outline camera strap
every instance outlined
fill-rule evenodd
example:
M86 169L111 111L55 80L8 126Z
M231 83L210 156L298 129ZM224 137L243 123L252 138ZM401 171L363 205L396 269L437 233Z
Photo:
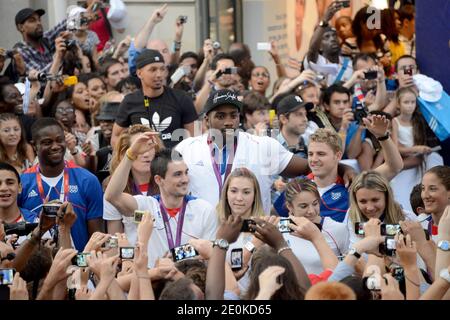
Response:
M186 198L183 199L183 203L180 211L177 223L176 238L175 243L174 243L168 215L167 210L162 201L161 195L158 200L165 227L165 230L167 238L169 249L173 249L175 247L180 246L181 242L181 237L184 220L185 212L187 204Z
M67 162L66 164L65 162L63 179L61 187L61 192L59 192L60 196L60 200L63 202L67 201L69 193L69 175L67 167ZM40 172L40 167L39 164L36 168L36 181L38 189L38 191L42 201L42 204L48 202L51 190L54 187L50 186L49 192L46 197L45 194L43 185L42 180L42 178ZM57 191L56 186L55 189Z

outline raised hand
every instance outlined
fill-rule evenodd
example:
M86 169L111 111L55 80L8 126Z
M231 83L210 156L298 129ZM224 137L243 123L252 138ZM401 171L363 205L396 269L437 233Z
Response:
M303 238L307 240L312 241L318 238L322 237L322 234L318 227L312 222L306 218L304 217L298 217L290 216L290 219L296 224L289 224L289 226L293 231L293 235Z
M403 268L410 266L416 266L417 262L417 251L416 244L413 240L412 242L410 234L405 236L401 234L397 234L395 237L396 243L396 253L400 260L400 262Z
M276 250L287 246L286 242L283 236L275 225L271 223L266 222L262 219L258 218L254 218L255 222L257 223L256 228L255 237L259 239L267 244Z
M382 300L403 300L405 299L399 288L399 285L396 279L394 279L390 274L386 274L382 277L385 278L381 280L381 292Z
M267 267L258 277L260 291L259 291L258 295L254 300L269 300L276 291L280 289L284 285L277 280L280 279L282 274L285 272L285 268L276 265Z
M211 241L203 239L191 239L187 242L192 245L200 255L202 257L206 260L209 260L212 254L213 249L212 245L214 244Z
M144 213L142 220L139 224L137 234L138 232L138 241L142 243L142 245L146 245L148 242L151 236L153 230L154 222L155 219L151 213L147 211L145 215Z
M29 300L29 297L27 287L27 283L20 277L20 273L18 271L14 276L14 277L12 285L9 285L10 293L10 300Z
M363 122L367 129L374 135L378 138L384 136L385 136L388 131L390 120L385 117L386 116L376 115L369 115L368 117L364 118L363 117Z
M134 270L139 278L139 276L145 277L149 277L148 272L148 266L147 268L148 262L148 255L147 250L144 250L143 246L142 248L142 243L138 242L136 245L135 249L134 264Z
M156 24L162 22L168 10L168 6L169 5L165 4L163 6L158 9L154 11L151 17L151 21L152 21Z
M139 135L130 147L132 154L136 155L140 155L145 153L148 152L156 147L155 136L156 136L160 133L154 132L146 132Z
M64 249L60 248L54 258L54 259L45 281L47 282L49 287L53 287L61 281L66 279L70 275L66 271L71 264L71 259L77 255L77 251L73 249Z
M230 215L227 220L220 225L217 231L217 236L216 234L217 239L224 239L228 241L228 243L232 243L236 241L238 239L242 225L243 220L240 218L242 217Z
M375 218L371 218L368 222L364 224L364 229L365 237L371 237L369 236L379 237L381 234L381 227L380 229L381 222L380 220Z
M446 207L443 214L440 219L438 226L438 233L440 238L445 239L449 239L450 237L450 205Z
M57 213L56 224L65 229L70 230L77 218L77 216L75 212L74 213L73 205L69 202L64 202L59 209Z
M93 233L85 247L83 251L84 252L99 251L104 243L106 243L111 237L111 235L102 233L100 232L97 232Z

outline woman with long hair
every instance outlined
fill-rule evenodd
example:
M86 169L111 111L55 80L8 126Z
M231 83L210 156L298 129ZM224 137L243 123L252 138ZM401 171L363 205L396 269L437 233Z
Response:
M124 177L128 181L124 192L133 195L154 195L159 193L156 184L151 177L150 165L156 153L163 148L162 141L158 138L156 147L150 151L141 155L134 161L128 177ZM104 213L103 217L107 222L108 233L113 234L117 232L123 233L124 228L128 238L132 240L136 238L136 227L132 216L128 217L124 216L110 203L104 200ZM115 146L111 161L110 170L111 176L124 158L127 150L139 135L142 133L151 131L147 126L137 124L131 126L121 134ZM104 186L108 185L110 178L104 180Z
M372 219L378 219L383 224L398 224L402 221L408 220L415 221L418 219L414 213L403 210L396 200L388 181L383 175L375 171L365 171L356 177L351 186L349 191L350 199L350 205L346 219L347 226L350 236L350 247L358 240L358 236L355 232L355 223L365 223Z
M234 169L226 179L222 190L219 202L216 208L216 212L220 223L226 221L230 215L239 216L244 220L244 224L248 227L247 221L251 221L252 217L265 217L263 209L260 188L255 175L248 169L244 167ZM264 244L254 236L250 229L247 228L241 232L237 241L231 244L227 253L227 261L231 261L231 251L234 249L243 249L243 268L237 277L245 276L238 281L241 290L245 290L248 284L247 270L251 255L254 249Z
M298 218L305 218L316 225L322 236L320 239L308 239L308 237L300 237L293 233L284 233L284 237L289 244L297 258L301 261L308 274L320 274L326 269L333 269L338 261L337 257L342 255L346 252L348 245L348 233L345 224L339 223L328 217L320 217L320 206L321 200L319 192L315 183L309 179L303 178L297 178L292 180L287 184L285 193L286 201L285 203L292 221ZM326 253L334 254L334 259L330 261Z
M31 146L26 142L25 133L22 129L19 118L13 114L9 113L0 113L0 162L4 162L13 166L20 174L26 169L31 166L35 158L34 152Z

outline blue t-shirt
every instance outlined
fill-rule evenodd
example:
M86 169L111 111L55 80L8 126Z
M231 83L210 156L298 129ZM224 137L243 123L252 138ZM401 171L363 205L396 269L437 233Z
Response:
M77 215L77 219L71 229L71 234L75 247L78 251L82 251L89 240L87 221L95 219L102 219L103 213L103 194L101 186L96 177L87 170L77 166L72 162L66 162L66 168L69 178L67 199L73 206L74 210ZM23 188L21 193L18 198L19 207L28 210L32 213L25 220L32 219L39 217L43 203L39 191L36 177L38 170L37 164L24 172L21 176L21 180ZM60 192L64 190L63 183L62 177L53 189L42 180L45 197L49 194L48 201L60 199Z
M349 196L348 191L345 186L339 177L336 184L322 195L320 205L320 217L329 217L338 222L343 222L347 211L349 207ZM288 217L289 213L285 205L285 192L283 192L274 203L273 206L279 216L284 217ZM311 179L312 175L308 175L308 178Z

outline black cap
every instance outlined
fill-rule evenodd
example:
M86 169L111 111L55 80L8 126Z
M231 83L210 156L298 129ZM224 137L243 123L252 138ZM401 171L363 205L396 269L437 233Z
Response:
M36 13L40 16L44 15L46 10L40 9L35 10L30 8L26 8L21 10L16 14L15 18L15 22L16 26L23 23L35 13Z
M235 106L241 113L242 107L242 102L238 100L238 93L234 91L226 89L222 89L211 93L205 105L204 109L202 113L207 114L214 109L219 106L224 105L230 105Z
M156 63L165 63L164 59L160 52L156 50L150 49L144 49L139 55L136 60L136 65L137 69L139 69L149 64Z
M114 121L116 118L120 104L121 103L115 102L106 102L108 103L103 104L98 115L97 114L96 119L100 121L104 120L105 121Z
M314 108L314 104L309 102L304 102L300 96L291 94L283 98L278 104L277 109L277 113L278 115L293 112L301 107L306 107L304 108L308 111Z

